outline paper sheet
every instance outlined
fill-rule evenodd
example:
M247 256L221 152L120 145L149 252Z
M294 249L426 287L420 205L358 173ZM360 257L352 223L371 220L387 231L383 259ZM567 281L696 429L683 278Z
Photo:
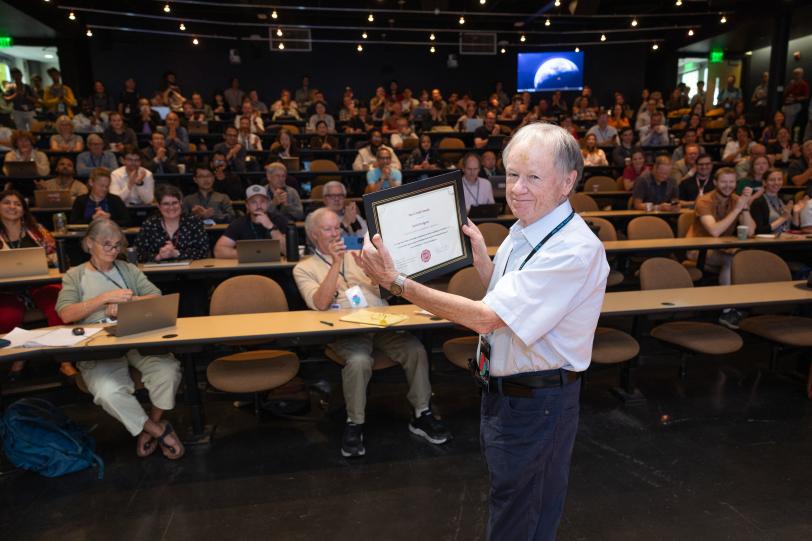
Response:
M340 318L340 321L370 325L381 327L386 327L408 319L406 315L391 314L380 312L375 312L367 310L361 310Z
M11 342L10 347L60 347L73 346L103 330L99 327L86 328L83 335L74 335L72 331L73 327L61 327L54 329L50 328L46 329L31 330L27 330L19 328L14 329L4 337Z

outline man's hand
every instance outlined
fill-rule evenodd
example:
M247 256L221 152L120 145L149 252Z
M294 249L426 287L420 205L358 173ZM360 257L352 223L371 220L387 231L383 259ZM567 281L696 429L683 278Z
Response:
M252 221L263 226L264 228L269 230L274 228L274 225L267 214L268 213L262 212L258 212L253 214L252 215Z
M195 216L200 219L205 219L206 209L206 208L200 205L194 205L191 210L191 213Z
M476 268L480 262L484 262L490 260L487 251L487 246L483 236L477 226L469 219L467 219L467 223L462 225L462 232L470 238L473 258L473 263Z
M156 152L155 160L158 161L165 161L167 157L167 152L165 147L160 147Z
M117 312L118 304L107 304L105 308L105 316L111 318L116 318L117 316Z
M337 265L341 263L347 251L346 246L342 238L339 237L338 239L330 242L328 246L328 254L332 259L333 265Z
M742 194L739 198L737 202L736 207L740 210L747 208L750 204L753 192L752 188L748 186L748 187L744 188Z
M133 294L132 290L128 289L114 289L116 290L107 291L101 295L101 299L104 304L114 304L119 303L128 302L133 299Z
M288 204L288 195L286 191L282 189L274 189L274 195L272 200L272 204L276 206L284 206Z
M103 207L96 207L96 208L92 217L93 220L100 218L105 219L109 219L110 217L110 213L105 212L102 208Z
M360 252L356 251L350 252L355 260L374 284L388 287L394 280L398 274L390 254L384 245L381 236L377 233L370 241L369 234L365 235L364 246Z

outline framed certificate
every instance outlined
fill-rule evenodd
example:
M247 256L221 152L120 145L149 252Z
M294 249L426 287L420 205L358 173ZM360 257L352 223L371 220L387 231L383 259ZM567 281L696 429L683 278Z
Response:
M395 263L396 269L414 280L423 282L471 265L472 259L470 240L462 231L461 227L466 221L461 171L456 171L365 195L363 201L367 218L370 238L376 233L380 234Z

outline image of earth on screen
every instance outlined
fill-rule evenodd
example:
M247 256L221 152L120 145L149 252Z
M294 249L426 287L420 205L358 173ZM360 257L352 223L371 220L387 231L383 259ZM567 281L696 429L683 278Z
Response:
M531 91L529 92L564 90L581 90L583 86L583 72L584 52L544 52L542 53L518 53L517 70L517 91Z

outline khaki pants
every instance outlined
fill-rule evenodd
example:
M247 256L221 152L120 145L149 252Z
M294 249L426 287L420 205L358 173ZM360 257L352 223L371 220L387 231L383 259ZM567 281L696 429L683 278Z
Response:
M708 250L706 254L705 263L705 267L719 268L719 285L731 285L731 274L732 260L738 250L736 249L727 249L725 250ZM698 250L691 250L686 253L687 258L696 261L698 258Z
M130 377L129 366L132 366L142 374L142 382L149 393L151 404L163 410L174 409L176 392L181 380L180 363L171 354L161 355L142 355L134 348L120 358L100 361L82 361L76 364L87 386L94 398L94 403L101 406L107 413L122 423L134 437L142 432L148 417L142 406L134 396L134 383Z
M383 332L353 336L334 342L329 346L347 361L342 371L343 390L349 421L358 424L363 424L365 419L366 391L367 385L372 374L373 363L372 350L376 349L384 353L403 367L409 387L407 398L412 406L418 411L429 407L431 391L428 373L427 355L422 344L412 334L396 332Z

